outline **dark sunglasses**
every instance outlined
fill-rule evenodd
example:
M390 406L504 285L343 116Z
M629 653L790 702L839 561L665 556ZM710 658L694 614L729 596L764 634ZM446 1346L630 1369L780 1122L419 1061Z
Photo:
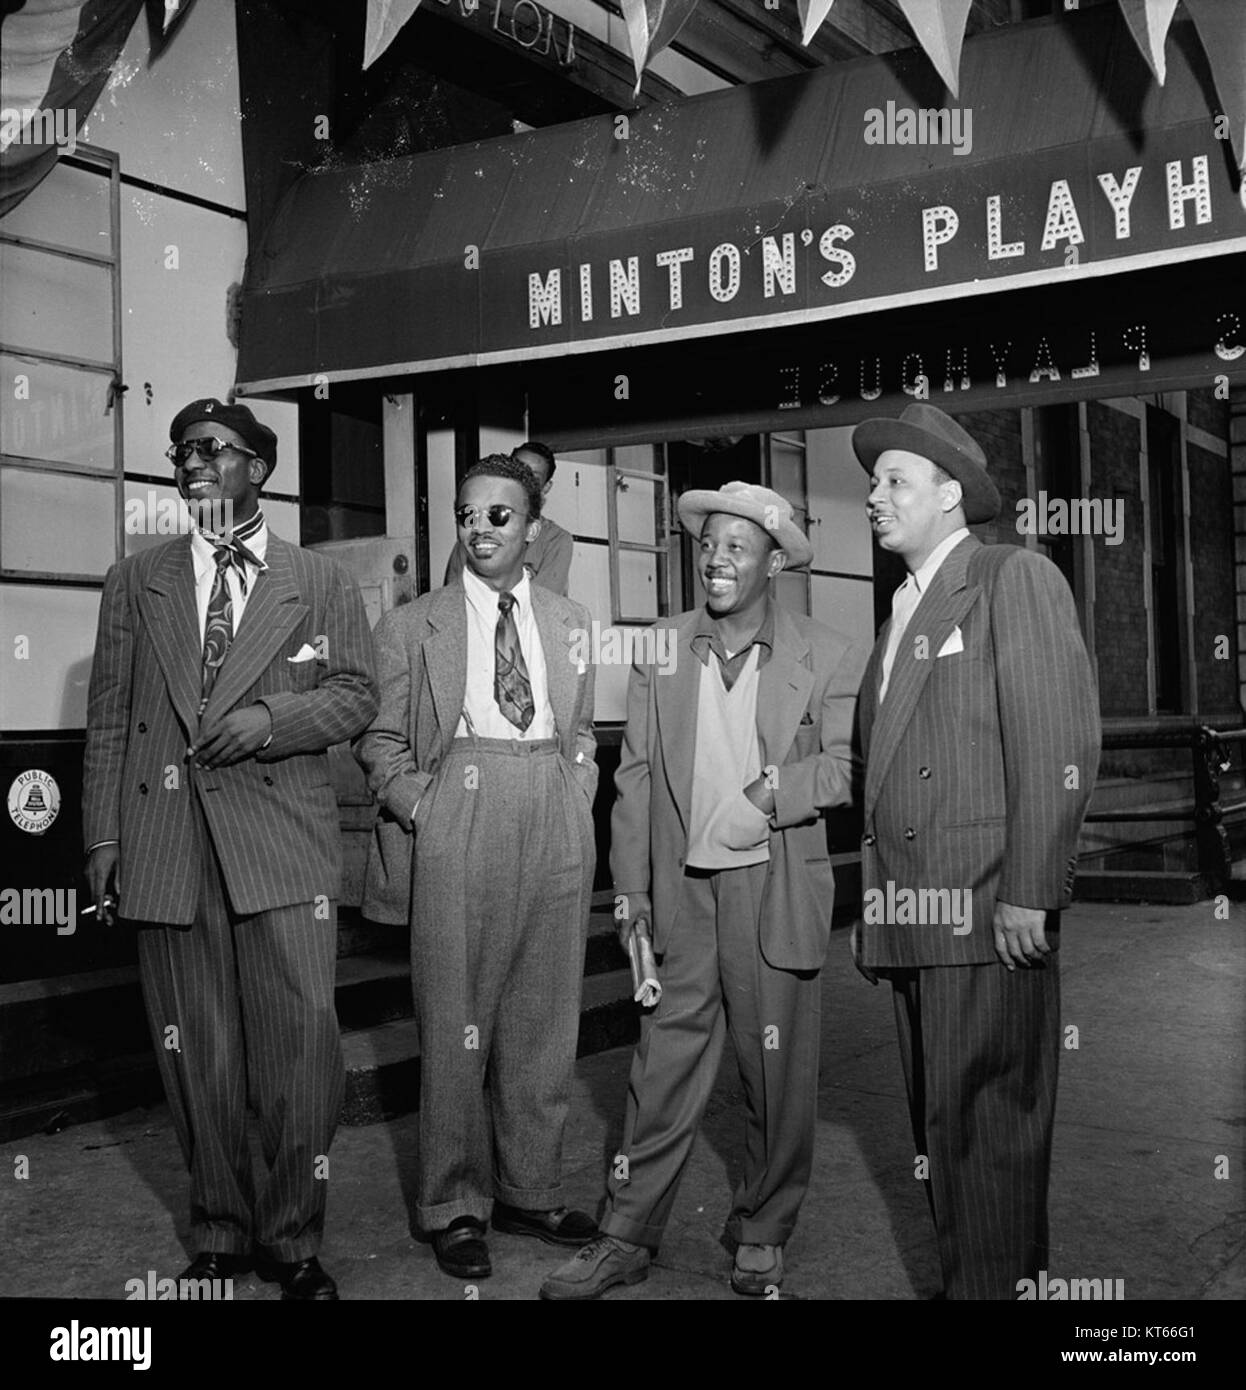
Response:
M483 513L487 518L490 525L497 528L504 528L516 512L515 508L499 504L494 504L485 509ZM474 506L463 506L454 509L454 514L459 527L466 528L473 526L482 510ZM527 513L521 513L520 516L526 517Z
M221 439L209 436L196 438L171 445L165 452L165 456L177 467L183 466L193 453L202 462L213 462L223 451L232 450L248 457L259 458L257 453Z

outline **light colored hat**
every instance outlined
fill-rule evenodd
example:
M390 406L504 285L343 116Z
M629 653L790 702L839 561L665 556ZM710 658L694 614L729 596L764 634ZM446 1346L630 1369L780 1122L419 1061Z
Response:
M813 557L813 548L805 534L794 522L792 505L778 493L768 488L733 480L718 490L691 490L683 494L678 501L679 518L686 530L695 537L700 537L706 517L716 512L743 517L762 527L785 553L787 560L786 568L799 569L809 564Z

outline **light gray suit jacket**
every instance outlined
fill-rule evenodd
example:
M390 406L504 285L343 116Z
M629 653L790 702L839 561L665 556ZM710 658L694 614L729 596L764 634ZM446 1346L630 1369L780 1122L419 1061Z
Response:
M413 858L412 811L432 782L437 766L453 741L464 704L467 675L467 600L461 579L386 613L374 631L381 695L380 709L370 728L355 743L355 753L380 804L367 870L362 911L376 921L406 923L409 919ZM561 752L591 806L597 787L596 742L592 727L595 671L592 664L576 660L573 633L591 631L591 614L581 605L531 583L532 606L545 660L548 689Z
M774 605L774 651L759 673L756 720L763 766L777 766L775 827L769 838L770 855L761 909L760 946L765 959L776 968L817 971L823 965L830 933L835 889L821 810L850 803L852 792L851 743L855 704L866 652L838 631ZM628 689L627 715L612 822L611 867L616 893L647 892L652 897L654 947L660 953L680 914L691 800L701 662L690 645L701 615L698 609L672 619L676 665L669 675L641 662L633 666Z

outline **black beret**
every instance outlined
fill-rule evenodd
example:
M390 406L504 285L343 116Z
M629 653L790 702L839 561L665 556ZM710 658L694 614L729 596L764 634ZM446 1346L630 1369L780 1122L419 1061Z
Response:
M277 456L277 436L270 428L260 422L245 404L226 404L214 398L204 398L188 404L177 413L170 426L170 440L175 443L180 442L184 431L193 424L201 422L218 423L234 431L250 449L268 464L268 477L275 467Z

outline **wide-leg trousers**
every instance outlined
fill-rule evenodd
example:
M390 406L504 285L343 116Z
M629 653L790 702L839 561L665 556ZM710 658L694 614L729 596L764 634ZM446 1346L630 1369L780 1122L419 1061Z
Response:
M259 1244L275 1261L298 1262L317 1253L322 1240L329 1172L328 1156L344 1094L344 1070L334 995L337 937L336 902L327 898L243 917L231 909L206 823L199 816L200 886L196 916L191 927L149 927L138 930L140 977L162 1081L190 1178L191 1236L194 1250L244 1254ZM266 1174L254 1181L246 1134L247 1100L257 1115Z
M596 856L590 802L554 740L456 739L416 808L411 933L411 967L421 1055L417 1220L424 1231L441 1230L461 1215L487 1221L493 1198L529 1210L553 1210L561 1205L561 1145L573 1080L585 947Z
M1020 1279L1036 1279L1048 1260L1047 1202L1060 1041L1058 952L1050 953L1042 968L1008 970L1001 964L898 969L885 972L892 983L900 1052L908 1092L916 1152L929 1158L928 1194L934 1218L946 1297L951 1300L1016 1300Z
M608 1179L609 1201L600 1229L619 1238L656 1249L660 1243L717 1073L727 1031L732 1036L745 1098L744 1170L733 1196L726 1234L741 1244L785 1244L792 1233L811 1170L816 1112L821 999L819 973L773 969L761 954L759 934L761 899L768 865L763 864L685 877L680 914L658 967L663 994L653 1013L643 1019L630 1074L623 1140Z

